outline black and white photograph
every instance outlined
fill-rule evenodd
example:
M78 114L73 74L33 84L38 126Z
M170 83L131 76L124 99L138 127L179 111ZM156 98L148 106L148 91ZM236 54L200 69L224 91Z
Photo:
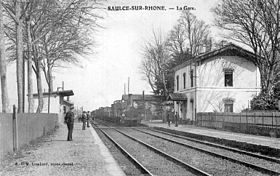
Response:
M280 176L280 0L111 0L0 0L0 172L0 176L170 176Z

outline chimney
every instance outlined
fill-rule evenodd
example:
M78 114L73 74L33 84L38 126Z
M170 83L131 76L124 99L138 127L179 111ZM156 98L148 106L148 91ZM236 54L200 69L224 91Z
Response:
M130 92L129 87L130 89L130 77L128 77L128 95Z

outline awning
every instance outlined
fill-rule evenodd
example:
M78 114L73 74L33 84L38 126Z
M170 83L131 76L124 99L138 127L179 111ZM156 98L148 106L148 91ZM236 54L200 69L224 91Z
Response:
M64 90L62 91L58 91L57 93L62 96L73 96L74 94L72 90Z
M63 104L69 106L73 106L75 104L69 101L63 100Z
M170 93L168 97L168 100L175 101L187 101L187 99L188 99L186 94L180 93Z
M166 106L170 105L173 105L175 103L172 101L166 101L162 102L162 105Z

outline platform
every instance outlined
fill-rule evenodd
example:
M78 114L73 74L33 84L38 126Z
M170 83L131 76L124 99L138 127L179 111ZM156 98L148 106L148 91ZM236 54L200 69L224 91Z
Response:
M29 150L22 151L21 155L8 161L3 161L0 166L0 175L10 176L19 175L25 176L40 175L86 176L113 176L117 175L120 176L125 175L119 166L103 143L95 131L92 127L82 130L82 123L75 123L74 126L73 137L73 141L67 141L67 127L65 124L61 124L57 130L53 135L46 139L38 146Z
M191 135L195 135L205 139L207 137L217 141L225 141L236 142L236 145L243 145L242 147L250 146L251 148L255 146L260 150L274 150L274 151L279 153L280 149L280 138L276 138L261 136L245 134L241 133L237 133L225 131L206 128L194 126L195 125L180 125L176 128L174 124L171 124L169 128L167 123L159 121L149 122L151 121L142 122L142 123L150 127L156 127L161 128L178 131L189 133ZM266 151L269 152L271 151Z

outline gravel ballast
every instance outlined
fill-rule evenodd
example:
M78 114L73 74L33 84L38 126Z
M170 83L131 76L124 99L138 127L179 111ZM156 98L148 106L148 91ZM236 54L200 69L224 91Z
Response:
M253 176L262 175L266 175L259 172L239 164L234 163L226 160L214 157L208 154L202 153L198 151L167 141L133 130L126 129L122 129L125 133L133 136L142 140L155 147L168 153L173 156L177 157L182 160L194 166L211 174L216 175L223 176L227 175L242 176L252 175Z
M153 134L164 137L170 139L175 140L179 142L185 143L192 146L202 148L206 150L224 155L228 157L229 157L240 160L241 161L249 162L268 169L274 170L280 172L280 164L270 161L264 159L260 159L252 156L244 155L246 154L241 154L224 149L218 148L203 144L191 141L177 137L172 136L158 132L151 131L149 130L144 130L146 131Z
M115 131L116 130L109 129L104 130L115 140L121 145L143 165L152 173L156 175L167 176L173 175L171 176L189 175L191 176L195 174L193 174L181 166L178 165L156 153L148 149L144 146Z
M126 157L124 155L103 133L98 130L96 130L99 136L111 153L112 155L118 163L124 172L127 176L139 176L143 175L139 169Z

